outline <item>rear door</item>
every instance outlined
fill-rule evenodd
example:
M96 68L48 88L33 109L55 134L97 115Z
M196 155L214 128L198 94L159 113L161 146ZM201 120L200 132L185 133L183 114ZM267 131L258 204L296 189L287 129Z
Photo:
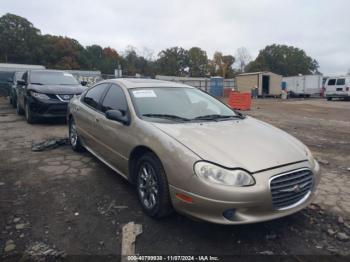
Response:
M113 166L123 174L127 174L128 166L128 157L133 139L130 129L130 125L125 125L119 122L108 119L105 117L100 118L100 124L96 135L99 140L103 145L103 152L100 153L106 161ZM112 84L106 94L101 104L101 109L103 113L109 110L119 110L125 115L129 115L129 112L126 98L123 89L119 86L115 84Z
M77 128L78 133L82 138L85 145L95 152L98 153L102 151L101 146L96 136L97 131L99 126L99 120L103 115L100 102L105 93L110 85L110 83L102 83L96 85L87 91L87 92L81 99L81 106L76 109L74 116Z
M327 81L325 86L326 90L326 95L329 96L336 94L336 78L329 78Z
M336 87L335 85L336 90L336 94L342 96L344 96L346 94L345 87L346 87L345 82L346 82L345 78L337 78L336 83Z
M346 84L345 91L348 95L349 97L350 95L350 77L346 77Z

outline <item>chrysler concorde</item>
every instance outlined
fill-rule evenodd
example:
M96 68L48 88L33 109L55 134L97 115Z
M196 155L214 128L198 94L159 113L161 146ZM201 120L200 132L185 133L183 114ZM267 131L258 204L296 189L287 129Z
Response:
M191 217L219 224L241 224L259 222L279 218L295 213L309 205L315 196L315 190L319 180L319 166L307 147L297 139L283 131L266 123L233 110L215 98L196 88L178 83L147 79L114 79L101 82L85 91L82 95L72 98L69 104L67 117L69 128L69 136L72 148L77 151L86 149L108 166L135 185L139 201L144 212L151 217L160 218L170 214L173 210Z

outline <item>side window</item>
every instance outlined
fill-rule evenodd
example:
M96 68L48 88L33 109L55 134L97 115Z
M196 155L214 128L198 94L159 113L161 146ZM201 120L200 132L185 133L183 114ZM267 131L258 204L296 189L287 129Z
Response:
M327 85L331 86L329 85L335 85L336 79L330 79L329 78L328 83Z
M28 74L28 72L25 72L22 77L22 81L23 79L26 83L27 82Z
M104 83L95 86L87 92L83 99L84 102L88 105L94 108L99 109L99 102L103 93L108 86L109 85L108 83Z
M112 84L112 85L108 91L102 103L102 112L106 112L108 110L119 110L124 114L126 114L127 110L127 103L124 92L120 87L114 84Z
M338 79L337 80L336 85L345 85L345 78L340 78Z

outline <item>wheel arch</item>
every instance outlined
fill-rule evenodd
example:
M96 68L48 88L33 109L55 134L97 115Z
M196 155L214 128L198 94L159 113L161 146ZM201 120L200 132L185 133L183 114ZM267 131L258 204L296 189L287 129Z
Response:
M152 149L148 147L143 145L138 145L140 146L136 146L131 152L129 158L128 168L129 170L129 181L133 184L135 184L136 180L136 176L135 169L137 160L143 155L147 153L153 153L159 160L160 162L160 159L156 153Z

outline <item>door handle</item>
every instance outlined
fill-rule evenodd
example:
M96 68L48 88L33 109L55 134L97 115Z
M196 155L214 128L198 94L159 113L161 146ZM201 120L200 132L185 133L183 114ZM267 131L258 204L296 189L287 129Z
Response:
M99 120L98 118L97 118L95 118L95 122L97 122L98 124Z

